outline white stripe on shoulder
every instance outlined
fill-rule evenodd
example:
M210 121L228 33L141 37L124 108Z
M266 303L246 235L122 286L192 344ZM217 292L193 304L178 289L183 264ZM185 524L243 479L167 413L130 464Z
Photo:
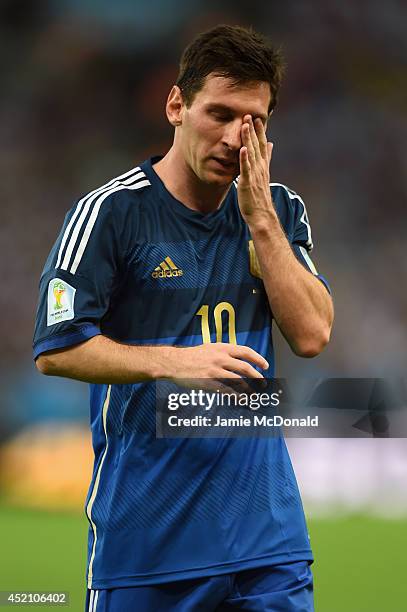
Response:
M62 256L63 251L71 229L76 219L81 211L82 207L84 203L87 199L95 194L100 192L104 189L109 187L115 183L116 181L120 181L132 175L141 169L137 167L117 177L112 179L108 182L100 187L90 192L78 201L75 211L71 218L69 223L66 228L62 239L55 268L59 267Z
M120 177L111 181L104 186L93 191L79 201L76 209L65 231L61 244L55 268L59 267L64 270L68 270L72 255L80 232L84 224L91 207L95 201L99 211L98 202L102 194L109 194L122 189L138 189L150 184L145 175L138 167L130 171L131 176L125 180L121 180ZM73 230L67 246L62 264L60 262L69 235L73 226ZM80 244L83 245L83 239ZM127 176L128 174L121 176Z
M145 177L145 175L139 168L135 168L132 175L128 178L126 180L114 179L105 186L95 190L82 199L80 207L83 207L80 215L77 221L73 231L66 250L64 259L60 267L66 271L68 268L70 259L80 231L91 206L96 199L100 194L109 192L118 185L129 185ZM77 210L79 211L79 205Z
M279 186L285 189L289 198L293 200L297 200L302 204L303 210L300 220L306 227L307 235L307 239L306 243L308 248L308 250L312 250L313 246L311 231L311 229L307 213L305 204L303 200L297 193L293 191L284 184L275 182L271 182L270 185L271 187L275 186Z
M149 180L140 180L134 184L130 185L118 185L106 191L102 192L97 199L94 207L87 223L70 269L70 274L75 274L80 262L88 242L99 212L101 206L107 197L118 191L125 189L130 190L134 190L139 189L151 184ZM68 250L61 268L67 270L71 253L69 253L69 258L67 259L68 254ZM65 261L66 259L66 267L64 267Z
M302 246L299 246L300 251L303 257L311 271L314 275L318 275L317 269L316 268L313 262L310 257L306 248Z
M68 269L69 264L79 233L84 223L86 217L92 204L101 194L113 192L113 189L120 185L128 185L145 177L144 173L139 172L124 181L115 180L109 187L100 189L91 195L87 200L77 221L73 231L66 250L64 259L61 265L61 269L66 270Z

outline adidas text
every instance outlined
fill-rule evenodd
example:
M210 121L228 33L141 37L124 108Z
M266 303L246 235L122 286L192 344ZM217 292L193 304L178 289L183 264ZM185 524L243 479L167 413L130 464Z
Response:
M183 271L179 269L175 270L158 270L160 271L154 270L152 273L152 277L155 278L165 278L182 276L183 275Z

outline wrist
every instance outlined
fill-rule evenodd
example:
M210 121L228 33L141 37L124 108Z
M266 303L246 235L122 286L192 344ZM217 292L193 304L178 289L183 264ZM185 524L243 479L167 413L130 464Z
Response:
M246 217L245 220L248 226L251 233L252 237L273 234L277 231L281 231L281 225L274 209L269 211L262 211L258 213L254 213Z
M151 379L173 379L177 377L177 360L179 357L176 352L183 349L181 347L167 346L161 346L157 347L151 347L152 352L151 355L146 355L149 362L148 367L148 374Z

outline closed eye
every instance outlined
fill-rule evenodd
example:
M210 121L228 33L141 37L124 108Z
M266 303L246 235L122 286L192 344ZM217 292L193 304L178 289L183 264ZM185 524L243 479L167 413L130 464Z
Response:
M214 119L219 122L227 122L231 120L233 118L229 115L216 111L212 111L211 114Z

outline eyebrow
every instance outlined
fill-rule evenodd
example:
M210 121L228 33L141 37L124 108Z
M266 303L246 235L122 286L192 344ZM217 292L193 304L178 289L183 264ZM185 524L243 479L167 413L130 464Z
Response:
M231 114L232 115L234 114L233 110L229 107L220 103L209 103L208 106L208 110L219 111ZM260 118L263 122L267 122L268 118L269 117L262 114L256 114L248 112L244 114L250 114L254 118L252 119Z

